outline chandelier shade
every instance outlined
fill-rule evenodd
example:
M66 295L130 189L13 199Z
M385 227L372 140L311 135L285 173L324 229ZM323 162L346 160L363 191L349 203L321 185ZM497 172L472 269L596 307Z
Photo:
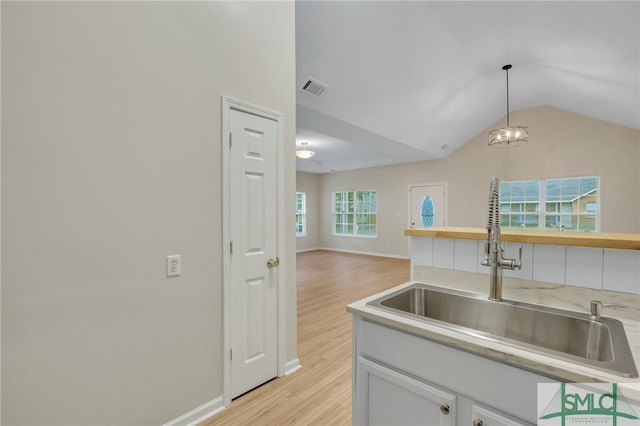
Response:
M303 148L302 150L296 150L296 151L295 155L299 158L304 159L308 159L315 155L315 152L307 149L308 142L302 142L301 144Z
M526 144L528 141L529 133L527 127L523 126L510 126L509 107L509 89L508 72L513 66L509 64L502 67L502 68L506 73L506 97L507 113L506 117L507 123L506 127L495 129L489 132L489 147L496 148L505 148L514 147Z

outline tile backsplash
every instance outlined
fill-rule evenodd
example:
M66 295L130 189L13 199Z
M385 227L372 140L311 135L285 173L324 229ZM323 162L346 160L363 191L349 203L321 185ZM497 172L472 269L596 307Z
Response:
M600 289L635 294L640 294L640 250L626 250L556 245L505 243L505 258L517 258L519 246L523 246L523 269L513 271L505 270L504 275L508 277L595 289ZM412 237L410 239L410 254L412 266L425 266L485 274L489 274L489 268L481 265L484 252L484 241L461 239L430 237Z

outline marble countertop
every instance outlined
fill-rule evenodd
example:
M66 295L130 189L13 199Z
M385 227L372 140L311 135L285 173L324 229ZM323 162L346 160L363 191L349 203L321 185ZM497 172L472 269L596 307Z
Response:
M569 382L580 383L600 382L607 383L618 383L624 388L625 396L640 402L640 379L621 376L509 345L501 342L491 341L423 321L391 313L366 305L369 301L411 285L418 281L410 281L383 292L371 296L348 305L347 311L358 316L439 342L542 374ZM611 292L604 297L601 293L588 289L566 286L555 286L544 283L532 286L531 282L521 283L514 279L514 283L505 283L503 297L508 300L514 300L585 313L582 300L593 299L603 300L607 303L617 302L630 307L626 309L606 309L603 316L616 318L622 322L636 363L636 367L640 372L640 318L638 318L638 296ZM424 280L419 281L426 284L481 294L485 294L489 286L485 279L478 278L477 274L461 274L456 271L440 271L450 279L453 275L455 284Z

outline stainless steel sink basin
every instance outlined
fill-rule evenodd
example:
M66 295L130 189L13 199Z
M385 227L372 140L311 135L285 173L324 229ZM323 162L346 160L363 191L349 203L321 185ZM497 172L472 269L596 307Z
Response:
M603 316L599 321L592 320L589 314L583 314L535 305L511 301L496 302L479 295L421 284L414 284L368 303L367 305L390 312L435 324L467 334L523 348L626 377L639 377L621 321Z

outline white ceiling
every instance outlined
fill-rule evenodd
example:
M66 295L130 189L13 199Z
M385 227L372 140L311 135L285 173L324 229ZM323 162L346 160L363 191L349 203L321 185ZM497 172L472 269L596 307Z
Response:
M510 111L546 105L640 129L640 2L543 1L407 1L296 1L296 71L298 88L311 76L330 87L320 98L297 90L297 142L306 141L317 154L309 160L297 160L297 170L315 173L344 170L445 157L506 115L506 88L504 64L514 64L509 73Z

